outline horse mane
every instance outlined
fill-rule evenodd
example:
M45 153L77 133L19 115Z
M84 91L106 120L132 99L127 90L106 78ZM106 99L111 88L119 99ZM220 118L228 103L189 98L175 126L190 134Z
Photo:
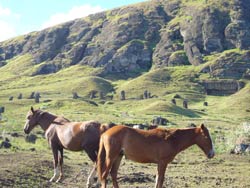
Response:
M63 125L63 123L61 122L54 121L51 123L58 125Z
M168 140L176 137L176 133L178 132L178 129L168 129L156 128L159 129L163 132L163 136L165 140Z
M34 112L37 113L39 117L43 117L41 116L47 115L48 119L52 118L51 119L53 120L51 120L52 122L51 123L59 125L62 125L64 121L65 122L71 122L66 118L65 118L62 116L58 116L49 112L40 110L41 109L38 109Z
M196 128L186 128L180 129L176 128L170 129L158 128L156 129L161 130L162 133L165 140L174 140L179 139L180 136L183 136L183 131L186 130L193 130Z
M62 125L66 122L67 123L71 121L63 116L57 116L56 119L54 119L53 123L52 121L53 124Z

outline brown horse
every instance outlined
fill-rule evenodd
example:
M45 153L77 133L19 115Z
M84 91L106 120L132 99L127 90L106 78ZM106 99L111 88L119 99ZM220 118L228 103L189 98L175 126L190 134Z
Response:
M78 151L85 150L89 157L95 163L97 159L97 154L99 147L99 142L101 133L108 129L108 125L102 125L98 122L94 121L76 122L72 122L62 117L54 115L50 113L39 110L34 110L32 106L27 115L27 119L26 123L24 127L24 133L29 134L34 127L38 124L45 131L45 135L52 149L53 154L54 158L54 174L50 181L53 182L58 175L58 161L60 168L60 173L58 178L55 182L59 182L63 176L62 163L63 165L63 149L74 151ZM89 178L88 176L87 186L90 186L90 181L95 171L95 164L94 167L90 174Z
M201 148L208 158L214 157L214 151L212 141L207 128L202 124L201 126L196 128L176 129L162 129L158 128L146 131L146 130L133 129L125 126L119 125L108 130L101 136L97 162L97 167L98 175L102 185L102 188L106 188L106 180L109 173L111 174L114 188L118 188L117 178L117 174L121 159L122 159L122 153L129 159L142 163L156 163L158 166L158 174L156 177L156 181L155 188L162 188L164 179L164 175L168 164L172 161L177 154L183 150L195 144Z

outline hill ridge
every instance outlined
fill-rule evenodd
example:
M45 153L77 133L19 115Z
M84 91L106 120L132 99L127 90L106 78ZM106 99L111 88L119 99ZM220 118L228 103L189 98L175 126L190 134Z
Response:
M18 55L23 55L27 54L32 55L31 66L42 64L37 70L33 70L33 75L46 74L54 73L62 69L76 64L87 65L94 67L101 67L103 74L118 73L125 74L129 72L139 73L144 71L148 71L152 68L173 66L192 65L197 66L207 62L206 57L213 55L216 60L215 54L219 54L227 50L234 49L247 50L243 58L236 58L244 62L244 70L241 70L240 77L250 68L249 62L250 36L248 32L250 20L250 7L246 0L242 1L222 1L218 2L213 0L199 1L182 1L178 0L164 1L158 1L150 1L128 6L122 7L91 15L87 17L68 22L37 32L33 32L26 35L11 39L0 43L0 67L4 66L12 59ZM223 78L224 74L216 75ZM232 73L229 77L235 78ZM237 59L232 57L233 61ZM226 72L230 73L231 69Z

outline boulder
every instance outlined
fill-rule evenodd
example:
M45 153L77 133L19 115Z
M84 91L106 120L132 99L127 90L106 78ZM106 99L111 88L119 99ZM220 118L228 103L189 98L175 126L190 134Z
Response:
M165 118L163 118L159 116L160 117L156 117L151 121L153 125L167 125L167 124L169 121Z
M33 134L29 134L31 135L27 135L25 138L25 140L26 142L35 143L37 139L37 136Z
M20 135L16 132L14 132L10 134L12 135L10 136L15 137L19 137Z
M234 149L231 151L231 153L236 154L241 154L247 152L249 152L250 150L250 144L242 144L244 143L235 145Z
M5 138L5 140L1 142L0 147L0 148L4 148L7 149L11 147L13 145L9 142L11 141L7 138Z

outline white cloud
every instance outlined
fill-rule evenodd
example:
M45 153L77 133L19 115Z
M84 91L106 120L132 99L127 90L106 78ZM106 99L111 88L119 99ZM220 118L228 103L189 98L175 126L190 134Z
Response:
M92 14L103 11L104 9L99 6L83 5L82 6L74 7L66 13L58 13L51 16L50 19L43 24L42 25L42 29L49 27L65 22L78 18L85 17L89 15L90 14Z
M17 35L17 34L14 27L10 24L7 22L0 20L0 42L8 39Z
M15 26L14 28L15 23L19 21L20 17L21 16L13 12L8 8L2 7L0 4L0 41L3 41L8 39L17 35L16 30Z
M5 8L0 5L0 16L7 16L11 15L11 13L10 9L6 8Z

